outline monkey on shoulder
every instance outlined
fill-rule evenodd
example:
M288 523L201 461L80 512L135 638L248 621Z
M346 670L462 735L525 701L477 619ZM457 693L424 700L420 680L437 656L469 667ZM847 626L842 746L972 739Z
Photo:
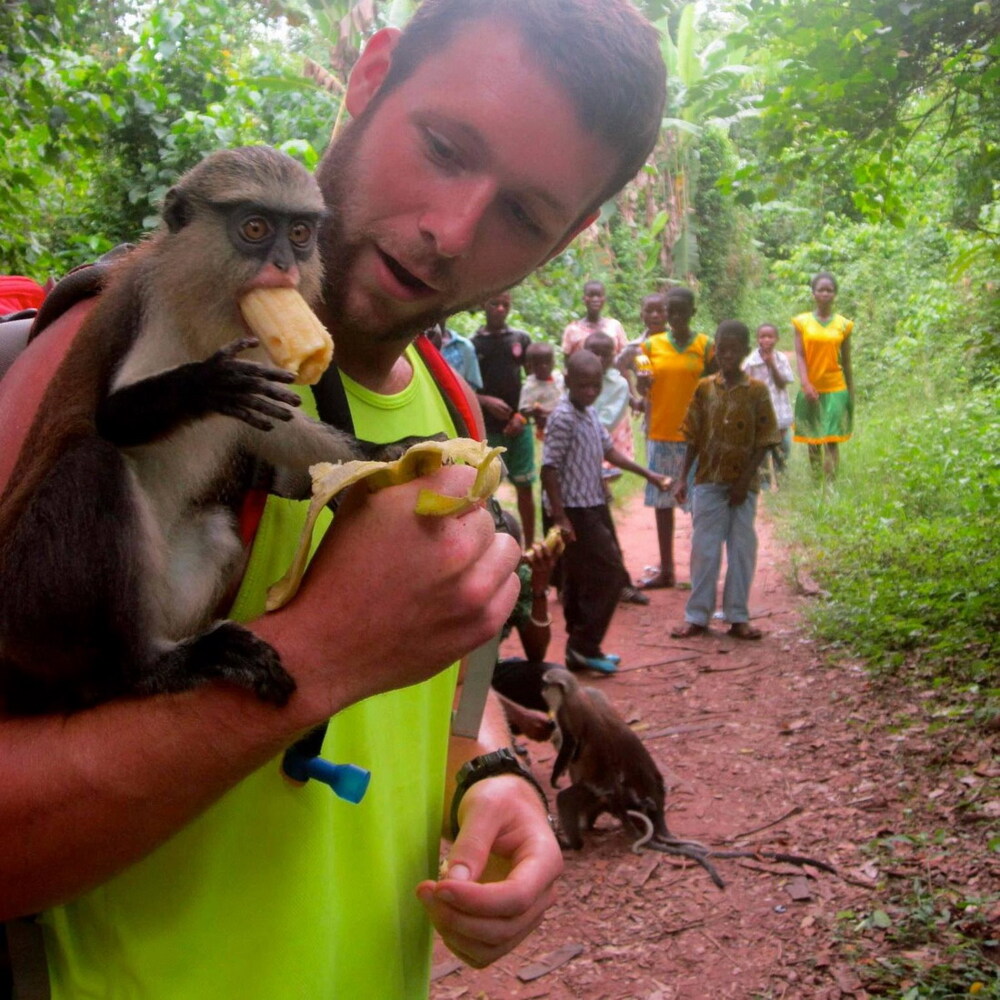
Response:
M0 502L0 709L13 714L80 709L120 695L178 691L212 678L225 678L280 706L295 687L273 648L236 623L212 620L222 599L239 582L244 555L233 509L234 483L250 461L303 473L312 463L357 457L354 438L301 414L289 373L275 368L243 322L238 303L247 292L263 288L292 288L314 303L322 285L316 232L326 206L312 176L292 159L265 146L214 153L182 177L166 196L159 230L114 265L109 281L49 383Z

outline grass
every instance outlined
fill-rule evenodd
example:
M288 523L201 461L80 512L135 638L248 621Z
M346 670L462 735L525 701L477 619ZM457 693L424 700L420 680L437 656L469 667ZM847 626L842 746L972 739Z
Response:
M936 753L913 763L924 772L917 800L901 822L907 830L867 845L882 870L890 869L902 843L921 861L909 877L890 877L880 886L879 905L866 912L840 914L840 948L857 968L871 994L909 1000L941 1000L970 996L1000 1000L1000 895L995 865L1000 852L1000 822L983 808L1000 797L1000 779L988 777L969 808L955 810L962 829L922 832L921 825L934 824L923 791L950 762L953 749L966 745L996 757L996 733L1000 731L1000 545L996 528L1000 511L1000 403L995 392L957 384L943 392L914 377L895 381L891 393L861 405L854 437L842 447L841 473L832 487L813 483L803 446L796 446L786 487L766 500L798 570L807 572L823 588L810 613L811 625L830 660L864 660L887 707L900 695L900 703L922 705L920 720L899 715L889 725L901 732L920 725L935 741ZM929 854L946 859L947 864L928 864Z

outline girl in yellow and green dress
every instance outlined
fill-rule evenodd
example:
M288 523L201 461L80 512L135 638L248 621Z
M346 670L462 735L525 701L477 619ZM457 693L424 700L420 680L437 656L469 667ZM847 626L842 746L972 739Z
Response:
M838 289L836 279L828 272L820 272L810 281L815 307L813 311L801 313L793 318L795 349L801 388L796 399L793 441L808 444L810 465L817 479L822 475L829 482L835 478L839 462L839 444L851 438L853 417L853 384L850 350L853 321L833 312L833 305Z

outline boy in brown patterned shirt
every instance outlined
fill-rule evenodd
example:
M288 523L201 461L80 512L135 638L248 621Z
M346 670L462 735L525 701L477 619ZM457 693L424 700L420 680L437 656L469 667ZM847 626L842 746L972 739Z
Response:
M697 461L692 497L691 592L685 611L685 623L670 634L679 639L705 634L714 612L723 544L726 548L727 568L723 593L723 617L730 623L729 636L741 639L759 639L763 634L749 623L748 599L756 564L757 540L754 524L759 489L758 468L768 448L782 439L766 385L746 375L739 366L750 350L749 330L744 323L731 319L720 324L715 334L715 352L719 373L700 380L682 426L687 445L684 466L675 494L680 503L687 499L687 475Z

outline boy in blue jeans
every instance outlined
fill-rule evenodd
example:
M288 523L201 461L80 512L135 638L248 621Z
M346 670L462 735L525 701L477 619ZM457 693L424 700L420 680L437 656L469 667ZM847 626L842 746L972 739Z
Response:
M782 440L767 386L742 372L741 363L750 350L749 331L744 323L731 319L720 324L715 334L715 357L720 371L699 381L682 426L687 445L682 474L674 495L682 504L687 498L687 476L698 460L692 493L691 592L685 611L685 623L671 632L674 638L688 638L706 633L715 608L722 547L726 546L727 566L723 596L723 615L730 624L729 635L737 639L759 640L763 633L749 623L748 599L756 564L757 540L754 526L759 488L758 468L768 448Z
M567 394L557 405L547 422L541 477L554 523L562 529L566 540L562 600L567 632L565 663L571 669L590 669L605 673L614 673L620 657L602 652L602 643L622 590L629 581L607 503L602 478L602 459L636 474L663 490L670 489L671 480L648 470L617 452L592 406L604 385L602 360L586 349L579 349L568 358L565 383Z

